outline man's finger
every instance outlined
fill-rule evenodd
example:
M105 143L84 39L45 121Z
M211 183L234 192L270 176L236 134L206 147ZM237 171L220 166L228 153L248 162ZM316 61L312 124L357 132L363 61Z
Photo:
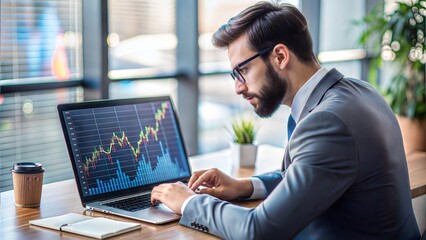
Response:
M211 171L206 171L194 182L190 188L194 191L200 186L203 185L210 185L211 183L210 184L211 175Z
M188 183L188 187L192 189L192 186L197 179L205 172L206 172L206 170L202 170L200 171L195 171L192 175Z
M199 194L207 194L213 196L215 196L216 198L215 192L216 194L215 189L211 188L202 188L201 190L200 188Z
M201 186L211 188L215 187L215 185L214 184L210 184L205 182L204 181L202 185L201 183Z
M156 205L160 202L159 197L160 199L161 192L157 190L159 190L158 186L156 187L154 187L151 193L151 203L152 205Z

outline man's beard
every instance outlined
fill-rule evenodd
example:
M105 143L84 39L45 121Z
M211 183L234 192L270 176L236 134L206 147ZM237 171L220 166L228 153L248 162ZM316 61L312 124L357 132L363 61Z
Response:
M254 97L258 98L258 105L255 109L256 114L263 118L268 118L277 110L283 99L287 90L287 81L279 77L278 73L274 70L270 62L266 61L265 63L267 67L266 74L267 82L263 85L258 94L253 94Z

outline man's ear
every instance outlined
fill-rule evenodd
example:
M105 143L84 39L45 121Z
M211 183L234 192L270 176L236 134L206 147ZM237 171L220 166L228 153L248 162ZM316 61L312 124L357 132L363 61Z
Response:
M283 69L288 65L290 58L290 53L288 47L285 45L280 43L275 46L273 50L273 55L274 61L277 66L279 69Z

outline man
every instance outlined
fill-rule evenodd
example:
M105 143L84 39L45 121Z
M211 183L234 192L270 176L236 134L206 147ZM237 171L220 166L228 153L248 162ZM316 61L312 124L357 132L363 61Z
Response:
M155 187L152 192L152 202L161 201L173 210L182 215L181 224L227 239L289 239L294 238L317 239L420 239L419 233L412 207L407 168L400 130L394 115L382 97L366 82L345 77L335 69L329 70L320 67L313 53L311 37L304 16L292 5L261 2L246 9L220 28L213 36L215 46L228 49L236 91L252 104L257 114L263 117L271 116L281 103L292 107L288 123L290 136L285 153L282 172L275 172L247 179L236 179L226 175L216 169L195 172L191 178L187 188L183 183L164 184ZM243 208L225 201L241 198L265 198L255 209ZM193 190L200 186L204 186L198 195Z

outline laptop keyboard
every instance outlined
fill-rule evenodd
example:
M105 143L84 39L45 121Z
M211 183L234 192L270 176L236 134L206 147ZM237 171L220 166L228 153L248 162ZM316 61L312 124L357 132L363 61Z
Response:
M126 199L119 200L102 204L104 205L124 210L128 211L133 212L151 207L152 206L151 201L151 194L149 193L150 194L141 195Z

